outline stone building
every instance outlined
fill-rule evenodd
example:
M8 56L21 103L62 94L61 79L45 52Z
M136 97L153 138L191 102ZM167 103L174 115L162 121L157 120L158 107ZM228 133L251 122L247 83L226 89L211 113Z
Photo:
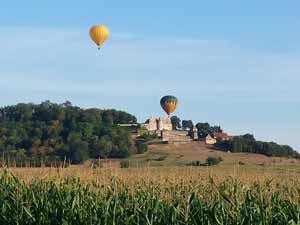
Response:
M217 140L215 138L211 137L212 136L208 134L205 138L205 143L208 145L213 145L217 143Z
M190 135L193 140L195 141L199 140L198 133L198 129L195 127L193 127L190 131Z
M188 142L194 140L198 140L197 130L196 128L189 131L183 130L173 130L172 124L170 118L159 118L151 117L143 124L140 126L145 128L149 131L155 133L161 138L163 142L173 143L184 142Z
M166 130L162 130L164 131L161 131L161 137L163 142L174 143L179 143L179 142L183 143L192 141L192 139L189 133L189 131L177 130L170 131Z
M140 125L145 128L149 131L155 132L160 131L166 130L168 131L172 131L172 124L170 119L168 118L159 118L151 117L143 124Z
M217 140L230 140L234 137L228 135L228 134L223 132L219 132L213 133L213 136L209 135L203 138L199 138L198 133L198 128L194 127L188 130L173 130L172 124L170 118L160 118L150 117L145 123L139 124L118 124L122 127L126 127L131 129L132 133L136 133L136 135L140 135L139 132L140 128L144 128L150 132L150 133L154 133L164 142L174 143L178 142L201 141L209 145L213 145L217 143Z

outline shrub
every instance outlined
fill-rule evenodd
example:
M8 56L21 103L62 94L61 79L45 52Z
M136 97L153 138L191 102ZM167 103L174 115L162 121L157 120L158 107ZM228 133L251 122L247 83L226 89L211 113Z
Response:
M147 144L141 141L137 141L136 143L137 153L140 154L141 154L147 151L148 149L148 148Z
M209 157L207 158L205 163L201 163L201 162L197 160L198 161L192 161L192 162L187 164L187 166L211 166L219 164L222 160L223 162L223 158L221 157Z
M206 164L204 164L197 160L198 161L193 161L185 165L190 166L206 166Z
M158 138L157 134L155 133L150 133L149 131L147 132L146 132L140 135L140 137L144 139L145 142L147 142L155 139Z
M223 158L221 157L208 157L206 160L206 162L207 166L211 166L216 165L223 161Z
M103 168L103 164L101 160L100 162L99 158L98 160L92 160L91 168L95 169L98 168Z
M201 166L202 165L200 161L194 161L190 164L193 166Z
M168 157L165 155L163 156L161 156L155 159L152 160L156 161L163 161Z
M120 162L120 167L123 168L129 168L129 161L127 160L123 160L121 161Z

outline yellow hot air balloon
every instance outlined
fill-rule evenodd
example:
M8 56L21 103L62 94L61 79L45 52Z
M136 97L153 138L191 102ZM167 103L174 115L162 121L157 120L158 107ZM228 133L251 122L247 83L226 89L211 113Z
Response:
M103 25L96 25L92 27L91 26L90 33L89 31L91 39L93 40L98 47L99 50L107 39L109 35L109 31L107 27Z

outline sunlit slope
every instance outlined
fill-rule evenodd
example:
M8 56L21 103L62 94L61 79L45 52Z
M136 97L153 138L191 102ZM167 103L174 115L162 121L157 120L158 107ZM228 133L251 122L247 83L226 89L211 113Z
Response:
M224 165L230 165L234 164L247 165L270 166L275 165L296 165L300 162L295 159L291 159L276 157L268 157L264 155L259 154L247 153L233 153L216 150L212 147L198 142L189 142L191 143L171 144L163 144L149 145L149 150L143 154L139 154L131 156L129 160L130 160L133 167L135 163L139 166L145 165L156 166L172 166L174 165L183 166L193 161L201 161L203 164L208 157L221 157L225 160L221 163Z

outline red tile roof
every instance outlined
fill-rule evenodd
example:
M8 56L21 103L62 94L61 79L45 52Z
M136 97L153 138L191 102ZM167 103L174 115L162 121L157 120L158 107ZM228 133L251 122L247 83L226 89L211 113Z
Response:
M214 137L218 139L218 138L224 140L230 140L234 137L228 135L227 133L221 132L215 132L213 135Z

